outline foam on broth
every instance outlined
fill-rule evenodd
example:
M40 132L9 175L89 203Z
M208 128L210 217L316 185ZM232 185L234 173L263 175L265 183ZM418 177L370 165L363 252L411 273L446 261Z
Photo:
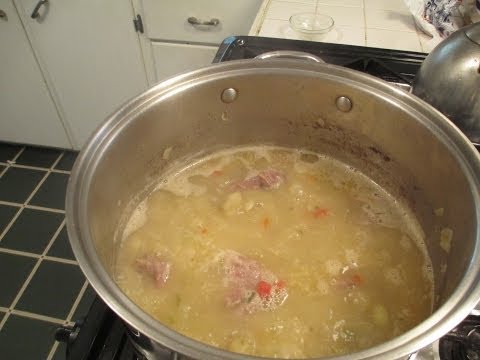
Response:
M206 343L236 352L263 356L289 358L316 357L354 352L388 340L415 326L431 314L433 294L433 276L422 230L412 213L363 174L331 158L308 152L264 146L232 149L216 153L169 174L137 208L126 225L117 253L115 278L122 290L147 313L178 332Z

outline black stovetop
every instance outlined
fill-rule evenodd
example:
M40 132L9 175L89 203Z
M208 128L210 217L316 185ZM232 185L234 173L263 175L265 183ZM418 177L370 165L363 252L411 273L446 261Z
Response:
M277 50L291 50L308 52L321 58L328 63L343 66L370 74L390 82L407 86L411 84L419 67L427 55L420 53L325 43L257 37L242 36L228 38L221 44L213 62L219 62L242 59L249 59L265 52ZM136 352L129 339L123 322L97 297L93 303L89 312L85 318L79 319L73 328L60 328L57 332L57 340L67 342L67 360L85 360L89 359L112 360L138 360L145 358ZM477 354L478 348L468 350L467 340L480 325L480 317L471 316L457 328L457 333L441 339L439 350L444 360L469 359L469 354ZM177 359L176 354L172 354L171 359ZM480 359L480 356L472 359Z
M292 40L260 37L242 36L240 37L229 37L221 44L213 62L218 62L245 59L251 59L265 52L277 50L290 50L306 52L317 56L327 63L342 66L369 74L380 78L386 81L411 85L416 73L427 54L414 52L363 47L338 44Z

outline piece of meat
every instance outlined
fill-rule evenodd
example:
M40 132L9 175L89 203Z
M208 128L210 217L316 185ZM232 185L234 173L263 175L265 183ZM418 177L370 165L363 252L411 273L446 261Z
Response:
M257 175L245 179L240 181L234 182L232 185L232 189L237 191L242 190L276 189L285 181L285 177L284 173L278 170L274 169L261 170Z
M273 188L278 188L285 180L285 174L282 172L278 170L274 169L269 169L267 170L261 171L258 175L261 179L261 187L270 189Z
M282 304L286 299L288 295L284 281L279 280L275 274L256 261L232 250L227 250L222 252L217 256L217 260L221 265L221 269L224 275L223 283L227 290L225 301L226 306L242 313L253 313L259 311L273 310Z
M171 263L160 257L155 255L148 255L141 258L136 259L135 263L138 271L142 273L145 273L152 277L157 287L163 287L167 281L169 277L171 269Z

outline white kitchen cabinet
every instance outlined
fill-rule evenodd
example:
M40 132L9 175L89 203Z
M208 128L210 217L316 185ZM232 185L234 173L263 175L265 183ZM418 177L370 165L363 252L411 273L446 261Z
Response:
M132 0L135 10L141 17L143 21L144 34L140 35L146 68L151 85L168 77L209 64L213 59L219 46L224 39L233 35L247 35L254 21L263 0L244 0L240 1L218 0ZM201 22L211 22L211 25L193 25L187 20L192 17Z
M67 148L71 148L71 144L68 138L39 67L12 0L0 0L0 10L4 16L0 17L0 127L0 141L7 141Z
M196 69L203 66L206 66L211 63L217 51L218 47L192 45L169 43L154 42L152 45L152 50L155 63L155 71L158 79L162 79L170 76L173 74Z
M220 44L223 39L232 35L247 35L261 4L262 0L243 0L239 1L223 0L143 0L145 35L149 38L155 40L167 40L213 44ZM188 22L188 18L195 18L199 22L210 22L210 25L193 25Z
M147 82L140 44L132 22L134 16L131 0L73 0L49 1L41 7L38 19L32 19L30 16L38 0L14 0L60 113L70 135L75 148L79 149L98 125L125 101L146 89Z

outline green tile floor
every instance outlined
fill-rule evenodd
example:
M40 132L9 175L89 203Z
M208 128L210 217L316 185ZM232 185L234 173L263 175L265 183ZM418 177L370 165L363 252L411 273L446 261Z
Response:
M86 314L95 294L85 279L74 257L69 244L65 223L64 201L67 183L77 153L55 149L41 148L0 143L0 358L20 360L52 359L56 360L65 359L65 345L57 343L54 339L55 329L64 324L71 324Z

